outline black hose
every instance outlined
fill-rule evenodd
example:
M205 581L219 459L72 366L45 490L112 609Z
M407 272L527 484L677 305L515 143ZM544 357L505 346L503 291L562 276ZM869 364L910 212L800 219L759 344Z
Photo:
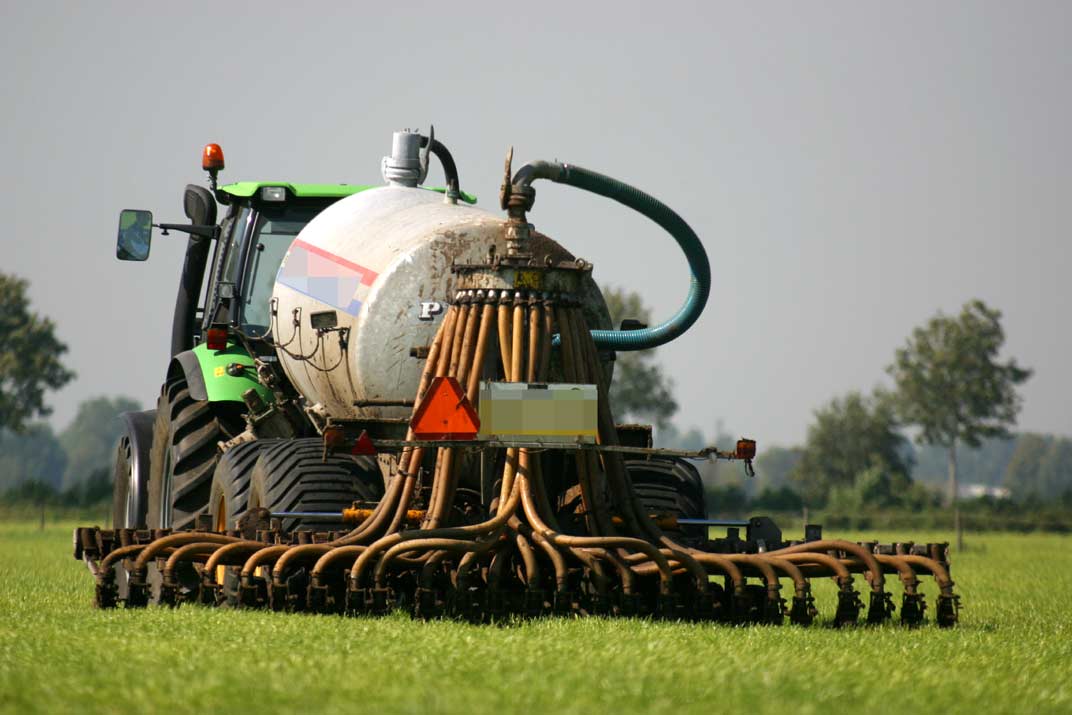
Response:
M437 157L443 169L446 181L447 196L456 201L459 197L461 192L457 167L453 157L448 149L439 140L421 135L421 148L427 147L431 141L430 151Z

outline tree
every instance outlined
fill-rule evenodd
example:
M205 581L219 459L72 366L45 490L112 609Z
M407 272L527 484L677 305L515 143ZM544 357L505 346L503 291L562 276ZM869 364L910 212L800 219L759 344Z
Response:
M777 490L786 486L790 479L790 474L802 457L802 449L798 447L787 448L776 446L771 446L760 451L757 457L755 466L757 486L762 491L769 490Z
M45 423L34 423L25 425L21 434L7 429L0 429L0 491L7 491L25 484L32 483L44 485L51 489L56 490L60 487L67 462L66 457L50 426Z
M110 465L117 440L123 428L117 416L123 412L140 410L140 405L133 400L125 397L110 398L98 397L81 402L75 417L59 436L59 440L67 457L67 466L62 483L63 488L70 488L81 483L91 474Z
M1038 502L1060 498L1072 488L1072 439L1029 433L1024 433L1016 441L1016 448L1006 469L1003 482L1017 501Z
M958 448L957 455L958 481L995 486L1001 486L1008 465L1016 449L1018 439L1014 436L1009 438L991 438L983 440L979 448L964 447ZM936 485L947 485L948 478L947 467L947 454L944 447L936 445L922 445L916 452L916 465L912 476L915 481L924 482Z
M647 418L656 426L665 428L679 407L674 399L672 382L654 361L654 350L638 351L621 351L617 353L614 378L610 391L610 400L618 419L630 419ZM603 293L614 325L619 325L624 319L635 319L643 323L650 322L650 310L645 307L639 294L615 288L604 288Z
M44 391L59 389L70 381L75 375L59 361L68 348L55 337L53 321L30 311L26 280L0 273L0 426L21 432L27 421L37 416L48 416L52 410L44 404Z
M949 484L947 501L954 511L958 547L962 547L957 506L957 443L978 447L985 438L1007 437L1022 404L1015 387L1030 378L1031 370L1019 367L1014 359L999 363L998 356L1005 340L1000 311L988 307L979 299L964 305L958 316L946 316L940 312L924 326L916 328L904 346L897 350L894 362L888 369L896 384L893 404L904 423L917 425L920 429L918 441L924 444L941 445L947 449Z
M890 401L883 395L865 396L854 390L842 398L836 398L815 412L815 421L809 426L806 441L799 459L790 472L790 478L808 506L823 506L834 489L854 486L859 475L869 470L877 470L889 476L890 489L900 488L910 483L909 477L911 462L905 447L906 440L897 430L898 425Z

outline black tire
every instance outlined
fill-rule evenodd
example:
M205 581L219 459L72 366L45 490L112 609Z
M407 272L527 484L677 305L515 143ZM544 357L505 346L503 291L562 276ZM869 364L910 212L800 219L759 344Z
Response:
M679 518L706 518L706 510L702 480L694 465L687 461L676 458L654 457L647 460L626 460L626 466L638 498L649 514L669 515ZM667 531L668 535L693 542L706 540L707 528L702 526L691 526Z
M147 520L150 527L185 529L194 527L198 516L207 513L212 479L219 457L218 442L229 439L243 429L239 403L213 403L191 398L185 378L178 378L166 384L159 399L151 449Z
M220 457L215 469L210 491L209 512L212 517L213 529L219 531L236 528L237 520L245 514L248 506L253 471L259 457L266 447L277 444L280 440L257 440L240 444L230 449ZM218 583L222 577L222 592L223 602L231 606L238 604L239 578L239 567L224 567L215 575Z
M235 446L222 455L215 468L210 492L209 509L215 531L237 528L237 520L245 514L248 508L253 472L259 457L266 448L277 444L282 440L273 439L269 440L256 440Z
M127 528L139 528L144 526L144 515L139 519L131 513L130 496L130 489L132 478L133 461L132 448L128 437L124 435L118 441L113 466L113 487L112 524L114 529Z
M253 470L248 508L266 508L273 512L340 512L356 501L376 502L383 496L383 482L381 472L375 458L342 454L329 455L325 462L323 441L319 438L303 438L283 441L267 448L262 452ZM319 531L340 530L344 528L340 520L317 520L286 518L281 520L284 531L306 530Z

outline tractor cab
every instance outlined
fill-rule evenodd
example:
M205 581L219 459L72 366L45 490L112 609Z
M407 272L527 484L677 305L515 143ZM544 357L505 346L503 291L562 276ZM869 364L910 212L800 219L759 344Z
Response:
M184 196L184 209L190 224L155 224L150 211L124 210L120 216L116 255L119 260L145 261L149 255L153 228L159 228L162 236L176 230L189 235L174 316L171 353L177 355L207 341L214 350L237 333L252 341L265 337L273 327L269 303L278 268L296 234L323 209L342 198L372 187L363 185L331 184L298 184L286 182L238 182L218 187L217 175L224 167L223 153L218 144L206 145L201 166L210 176L210 188L188 184ZM216 224L217 206L225 207L225 216Z

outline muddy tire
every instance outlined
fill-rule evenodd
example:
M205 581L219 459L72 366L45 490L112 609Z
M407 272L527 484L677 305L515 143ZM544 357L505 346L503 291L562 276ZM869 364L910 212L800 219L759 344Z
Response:
M647 460L626 460L626 467L638 497L649 514L665 514L681 518L707 518L702 480L694 465L685 460L675 458L655 457ZM707 529L702 526L692 526L666 531L669 536L691 542L706 541Z
M222 455L215 468L210 491L209 508L214 530L220 531L237 528L237 520L245 514L248 508L253 472L259 457L266 448L278 444L281 440L256 440L235 446Z
M213 403L191 398L185 378L169 381L159 398L150 459L147 523L150 527L183 529L195 527L197 516L208 513L211 482L219 456L217 442L231 438L243 429L239 403Z
M354 502L378 502L383 494L383 482L380 468L374 458L340 454L330 455L324 461L323 442L320 438L286 440L267 448L261 454L253 470L248 508L266 508L273 512L326 512L339 513ZM333 531L345 528L340 520L317 520L286 518L281 519L283 530Z
M220 531L236 528L236 522L247 512L253 471L259 457L265 448L276 444L281 440L256 440L235 446L221 456L216 466L210 491L209 512L212 517L213 530ZM238 604L240 566L220 567L216 575L217 582L222 582L222 602L233 607Z

